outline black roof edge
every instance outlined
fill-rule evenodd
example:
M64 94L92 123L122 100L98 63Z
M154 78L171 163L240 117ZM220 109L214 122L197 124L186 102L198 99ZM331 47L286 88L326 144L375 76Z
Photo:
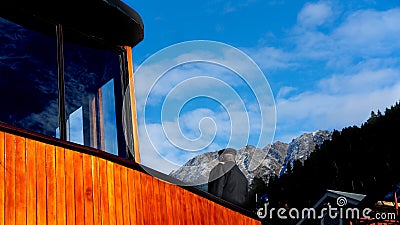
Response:
M32 20L40 21L44 21L54 25L59 24L63 25L65 31L72 31L76 33L83 34L90 38L96 39L108 44L122 46L129 46L133 47L142 41L144 37L144 24L139 14L133 9L119 0L6 0L0 4L0 16L14 19L23 25L28 24L32 27ZM41 25L37 25L37 29L43 32L49 32L48 30L40 30Z
M143 29L144 29L144 26L143 21L141 17L138 12L137 12L133 9L127 5L123 2L119 0L102 0L105 2L119 10L122 13L129 17L133 20Z

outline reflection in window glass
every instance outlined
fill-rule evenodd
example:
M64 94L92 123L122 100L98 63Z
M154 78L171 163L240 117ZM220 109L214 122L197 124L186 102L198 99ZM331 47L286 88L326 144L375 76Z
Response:
M58 124L58 98L57 83L56 38L28 29L0 17L0 101L2 105L0 112L0 121L15 126L55 137Z
M71 113L67 119L67 140L68 140L72 142L84 145L83 132L83 121L82 106L75 111Z
M113 80L111 80L102 87L103 99L102 103L103 103L104 122L105 136L105 147L109 152L113 154L118 155L118 148L116 122L116 116L114 96L114 84Z
M121 107L121 104L116 104L115 97L122 95L120 81L117 85L115 81L121 80L119 57L117 53L107 50L101 50L65 42L64 47L65 81L65 90L67 127L70 141L106 151L113 154L118 155L118 142L117 135L123 131L117 131L117 116L121 117L122 115L116 106Z

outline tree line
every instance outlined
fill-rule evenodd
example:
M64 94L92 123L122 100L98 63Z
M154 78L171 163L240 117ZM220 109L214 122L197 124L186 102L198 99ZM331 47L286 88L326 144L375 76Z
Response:
M312 153L308 159L303 162L294 161L292 166L288 165L287 172L279 177L275 176L270 177L267 185L261 178L255 178L251 186L251 193L253 204L255 201L254 194L267 193L271 207L280 207L297 208L312 207L325 193L327 189L363 194L367 195L368 201L372 202L384 199L387 194L393 192L400 181L400 148L399 144L400 130L400 105L398 101L393 107L387 108L384 113L372 111L369 119L359 127L355 126L347 127L339 131L334 129L331 140L326 141Z

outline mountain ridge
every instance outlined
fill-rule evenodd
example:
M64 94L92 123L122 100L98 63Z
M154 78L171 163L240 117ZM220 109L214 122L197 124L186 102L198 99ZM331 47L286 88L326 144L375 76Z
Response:
M262 148L257 148L251 145L245 146L237 150L236 162L250 183L251 183L254 177L260 177L267 182L271 175L278 175L278 176L286 171L287 165L292 165L295 160L299 160L303 162L314 151L316 146L320 146L325 140L330 140L332 137L332 132L325 130L317 130L311 133L305 133L295 138L289 143L277 141ZM210 170L218 163L218 151L213 152L208 152L197 156L191 159L178 169L172 171L169 175L182 181L196 186L203 185L207 183Z

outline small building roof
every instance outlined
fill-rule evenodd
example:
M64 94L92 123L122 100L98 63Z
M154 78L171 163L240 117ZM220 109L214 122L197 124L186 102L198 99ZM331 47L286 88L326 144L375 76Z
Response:
M327 190L327 193L330 194L331 194L331 196L336 198L341 196L346 197L349 201L349 199L355 201L354 203L358 203L353 205L356 205L363 200L366 196L366 195L354 193L338 191L334 190Z

